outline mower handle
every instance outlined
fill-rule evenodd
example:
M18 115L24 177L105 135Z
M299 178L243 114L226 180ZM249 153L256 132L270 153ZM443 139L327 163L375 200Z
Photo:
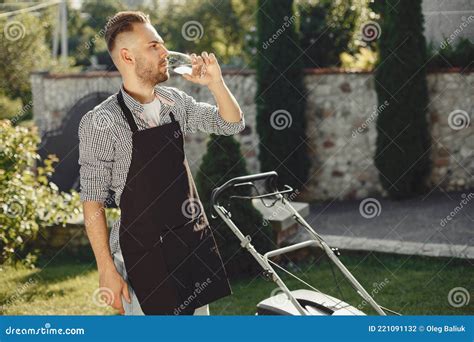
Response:
M218 203L219 196L226 190L231 187L236 186L242 185L251 182L261 180L266 180L266 186L276 192L276 180L278 176L277 171L270 171L268 172L260 173L249 175L232 178L219 187L213 189L211 195L211 213L214 209L214 205Z

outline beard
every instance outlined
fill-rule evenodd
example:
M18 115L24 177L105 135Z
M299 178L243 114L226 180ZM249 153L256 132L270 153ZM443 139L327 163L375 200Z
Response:
M169 72L160 72L159 66L155 66L141 58L136 58L135 71L138 79L144 84L154 86L158 84L166 81L169 77Z

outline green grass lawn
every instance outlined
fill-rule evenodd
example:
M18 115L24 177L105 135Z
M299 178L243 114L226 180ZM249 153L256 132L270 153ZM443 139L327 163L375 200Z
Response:
M343 253L341 260L366 289L369 293L376 289L374 296L378 303L407 315L463 315L474 314L474 298L465 306L456 308L448 303L448 292L455 287L463 287L472 293L472 286L474 282L474 267L469 261L456 259L415 257L374 253ZM115 314L114 310L97 306L92 299L92 295L98 286L98 276L94 263L55 260L43 268L34 269L5 267L0 270L0 314L7 315L103 315ZM259 277L255 279L240 280L232 283L233 295L222 299L211 304L211 315L254 315L256 303L270 296L276 285ZM325 258L321 258L317 261L298 264L292 271L300 277L322 291L340 298L342 293L345 300L357 307L362 301L342 278L341 272L336 271L340 292L337 288L329 265ZM284 277L286 283L291 289L302 288L296 281ZM372 314L367 305L363 307L366 312Z

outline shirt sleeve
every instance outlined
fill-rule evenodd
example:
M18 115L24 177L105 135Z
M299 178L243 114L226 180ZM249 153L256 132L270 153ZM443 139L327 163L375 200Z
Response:
M198 102L191 96L182 91L178 90L180 97L183 99L186 113L186 132L194 133L194 132L199 131L221 135L233 135L242 131L245 127L245 121L243 113L239 122L229 122L222 118L220 114L217 106L202 102Z
M81 202L88 201L104 202L106 201L111 183L112 166L114 157L114 146L109 129L99 117L105 113L90 111L84 115L80 122L78 131L79 141L80 186L81 184L80 196Z

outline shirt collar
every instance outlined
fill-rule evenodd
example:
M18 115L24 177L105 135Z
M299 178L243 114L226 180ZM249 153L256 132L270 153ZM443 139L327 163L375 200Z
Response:
M127 106L132 112L134 114L141 114L144 110L143 105L127 93L124 89L123 82L120 89L123 95L124 101ZM172 93L167 89L161 86L156 85L154 89L155 95L162 103L168 106L174 106L175 102Z
M173 106L175 105L175 103L173 95L171 91L162 86L157 85L156 87L155 85L155 95L162 103L166 105Z

